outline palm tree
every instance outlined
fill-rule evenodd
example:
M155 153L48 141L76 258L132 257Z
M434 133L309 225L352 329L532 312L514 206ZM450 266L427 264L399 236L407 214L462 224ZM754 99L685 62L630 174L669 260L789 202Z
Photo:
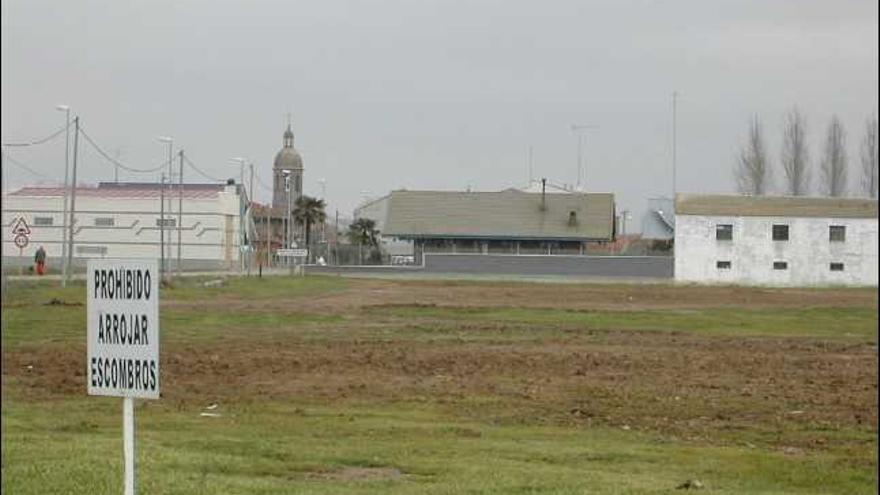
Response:
M310 239L311 227L316 224L322 223L326 220L325 207L325 201L304 195L296 200L295 207L293 211L293 217L297 221L305 226L305 237L306 249L310 250Z
M377 247L380 232L375 227L375 221L367 218L360 218L349 225L349 229L346 234L350 242L358 245L359 263L363 264L362 245L368 245L372 247Z

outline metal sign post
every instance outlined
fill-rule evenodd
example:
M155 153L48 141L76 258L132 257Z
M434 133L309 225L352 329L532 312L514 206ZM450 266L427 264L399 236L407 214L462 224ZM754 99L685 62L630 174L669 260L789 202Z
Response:
M308 250L299 248L301 249L280 249L276 251L276 255L283 258L287 258L287 262L290 267L290 274L293 275L297 259L302 260L308 255ZM301 275L304 275L303 263L301 261L299 264L301 271Z
M12 230L14 243L19 249L19 256L20 258L24 256L24 250L27 246L29 242L29 236L31 231L24 217L19 217L15 223ZM19 275L23 274L23 266L20 266Z
M158 399L160 394L159 331L159 316L158 305L161 274L156 260L90 259L87 266L87 386L89 395L123 397L124 494L136 495L136 447L134 398Z

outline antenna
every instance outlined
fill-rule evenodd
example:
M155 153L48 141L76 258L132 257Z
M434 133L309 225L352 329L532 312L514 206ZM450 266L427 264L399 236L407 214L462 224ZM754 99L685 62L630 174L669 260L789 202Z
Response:
M577 169L577 173L576 190L582 190L583 184L583 178L582 151L584 135L584 131L600 128L598 125L588 124L572 124L571 127L572 131L578 134L578 146Z
M528 186L531 186L533 179L533 147L530 145L528 148Z

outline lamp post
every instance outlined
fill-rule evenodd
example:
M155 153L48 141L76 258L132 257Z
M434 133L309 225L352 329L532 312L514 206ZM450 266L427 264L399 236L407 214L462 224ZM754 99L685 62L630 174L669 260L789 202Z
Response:
M245 205L240 204L239 233L240 231L239 239L240 269L244 269L245 259L244 255L245 241L245 231L243 206ZM245 191L244 187L244 167L246 163L246 159L239 157L230 158L230 161L238 163L240 167L240 180L239 185L241 193L238 197L242 197ZM247 264L249 270L251 264Z
M165 194L164 194L166 174L163 174L160 186L160 242L161 258L162 262L160 271L164 280L167 274L165 245L164 238L165 221L164 217L165 211ZM172 162L173 146L173 137L161 136L156 139L167 144L168 169L167 176L169 183L173 180ZM168 213L171 213L170 203ZM169 245L170 243L170 235L169 237ZM170 256L170 252L167 254Z
M62 213L63 211L62 224L62 243L61 268L62 272L61 283L62 287L66 287L67 279L63 276L66 272L66 263L67 245L66 241L68 196L69 186L69 138L70 116L70 107L67 105L57 105L56 110L65 112L65 120L66 124L65 129L66 136L65 141L65 166L64 179L63 202Z
M285 189L287 193L286 219L285 242L285 249L290 249L291 245L290 235L291 229L291 201L292 189L290 186L290 170L283 170L285 185ZM289 255L287 261L290 271L290 275L293 275L293 266L291 258Z
M677 132L677 106L678 92L673 90L672 97L672 184L672 199L674 205L675 197L677 190Z

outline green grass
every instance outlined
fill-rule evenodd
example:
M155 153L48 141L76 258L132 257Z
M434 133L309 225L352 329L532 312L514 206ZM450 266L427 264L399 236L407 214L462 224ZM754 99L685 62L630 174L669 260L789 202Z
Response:
M220 418L199 417L203 403L167 400L138 402L140 492L153 494L278 493L333 494L380 493L535 493L576 494L683 493L674 488L686 479L698 479L708 487L699 493L820 494L876 493L876 428L834 427L822 432L829 446L785 455L768 438L815 437L815 424L752 423L709 440L685 440L643 430L562 425L536 417L541 409L516 411L514 402L469 396L453 403L421 397L387 400L300 401L293 397L259 398L219 406ZM745 308L631 311L577 311L507 307L449 308L430 306L376 306L341 314L302 310L297 301L359 289L353 281L336 277L269 277L262 279L229 278L222 287L204 288L204 279L186 279L162 291L162 346L184 343L207 346L215 341L245 338L270 346L276 340L388 340L405 349L409 341L476 340L499 342L552 339L612 331L688 332L708 338L723 337L844 339L877 342L877 309L863 307L754 310ZM36 394L4 375L2 409L2 492L20 494L117 493L121 491L121 400L58 394ZM2 344L4 354L35 346L85 346L85 292L83 283L62 290L45 281L17 283L4 293ZM374 480L338 479L340 473L351 467L399 469L400 477ZM272 312L249 307L251 303L283 308ZM53 298L74 305L47 305ZM215 301L206 308L199 301Z
M384 404L354 403L331 406L278 401L235 406L220 404L220 418L200 418L198 405L180 410L160 402L140 402L138 409L140 486L143 493L168 494L308 493L313 494L360 493L578 493L679 493L673 488L686 479L697 478L707 486L706 493L731 494L835 493L846 494L873 493L876 476L861 463L835 451L793 455L753 448L706 446L670 442L649 433L604 428L582 429L540 426L498 426L459 420L430 405L407 403ZM121 485L121 399L86 398L47 402L25 402L3 395L3 492L20 494L117 493ZM348 467L374 467L400 470L399 479L341 480L325 476Z
M270 338L316 338L298 330L321 329L320 338L356 336L368 340L400 339L533 340L546 338L551 335L578 329L676 331L710 335L740 337L810 337L877 341L877 308L845 308L827 307L788 309L711 308L694 310L594 311L504 307L380 306L368 307L359 315L316 314L297 310L296 299L308 296L319 296L348 290L349 281L339 277L295 277L237 278L229 277L221 287L204 288L201 279L186 279L162 292L162 301L186 303L161 309L163 342L200 341L260 336ZM48 283L23 283L9 291L4 302L2 344L6 345L80 342L84 338L85 292L82 282L64 290ZM271 312L236 305L228 308L214 303L206 310L190 303L226 299L238 302L260 302L283 301L282 309ZM470 329L466 332L448 332L449 327L463 323L507 324L503 335L491 329ZM54 298L73 306L47 305Z
M241 336L268 335L286 329L315 325L340 323L344 318L338 315L305 313L294 309L296 299L307 296L319 296L345 290L347 280L339 277L272 277L247 279L229 277L221 287L205 287L201 284L208 279L182 279L175 287L162 289L162 302L195 302L220 298L232 298L237 302L282 300L290 306L291 310L271 312L241 308L240 304L233 308L226 308L222 305L213 305L207 310L194 305L172 308L164 307L160 310L163 342L200 341ZM85 341L86 291L82 280L64 289L51 282L40 281L20 283L11 288L4 296L2 345L7 346L26 344L60 344ZM65 303L61 305L49 304L53 299Z
M692 310L609 311L576 311L553 309L515 308L450 308L427 306L392 306L373 309L376 313L388 314L414 321L500 322L526 324L533 326L572 326L600 330L637 330L680 331L723 336L754 336L850 338L877 340L877 310L867 308L827 308L750 310L742 308L727 308Z

